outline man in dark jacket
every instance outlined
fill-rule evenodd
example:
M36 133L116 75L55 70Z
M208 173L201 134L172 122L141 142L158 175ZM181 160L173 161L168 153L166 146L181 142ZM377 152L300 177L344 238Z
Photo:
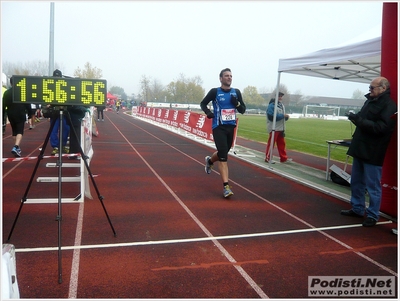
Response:
M390 97L390 83L385 77L378 77L373 80L369 87L370 93L365 95L367 99L360 111L356 114L352 113L348 114L348 119L357 126L353 136L352 141L347 154L353 157L353 161L351 179L351 202L352 209L340 211L342 215L359 217L363 217L366 211L367 216L362 225L368 227L374 226L379 218L379 212L382 192L381 187L381 182L382 168L385 156L396 122L392 115L397 112L397 105ZM369 205L366 209L365 198L365 191L368 191L369 197Z
M11 86L8 90L4 92L3 99L3 110L7 110L6 111L12 130L12 137L14 141L14 145L11 152L15 157L21 157L21 151L20 146L24 133L24 129L25 123L27 119L27 114L30 113L30 104L18 103L13 103L12 91L13 87ZM13 79L11 76L10 81L11 85L13 85Z

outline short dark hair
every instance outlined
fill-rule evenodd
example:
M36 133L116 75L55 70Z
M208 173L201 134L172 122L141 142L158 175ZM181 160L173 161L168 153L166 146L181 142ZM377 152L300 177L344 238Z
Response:
M53 77L62 77L62 72L58 69L57 69L53 71Z
M221 71L219 76L220 78L223 77L223 73L227 71L231 72L231 69L230 68L226 68L222 70Z

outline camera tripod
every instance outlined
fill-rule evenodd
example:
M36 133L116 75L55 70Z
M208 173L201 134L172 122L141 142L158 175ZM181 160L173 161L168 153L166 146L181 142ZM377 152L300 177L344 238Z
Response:
M59 114L53 113L49 130L47 134L29 182L21 201L21 203L15 219L8 237L7 242L9 242L23 206L27 200L27 196L40 163L42 159L51 134L56 122L57 118L59 118L59 148L60 152L63 148L62 142L63 140L63 129L64 109L61 105L59 108ZM59 278L58 282L62 283L61 244L61 231L62 211L62 207L61 203L62 199L62 153L59 154L57 163L58 167L58 213L56 219L58 222L58 272ZM92 173L87 162L88 157L84 153L76 132L72 122L71 117L68 111L65 112L71 125L71 130L75 134L70 136L72 141L72 136L78 140L78 144L80 148L80 154L90 177L106 216L115 237L117 236L106 209L103 201L103 197L100 193L96 184Z

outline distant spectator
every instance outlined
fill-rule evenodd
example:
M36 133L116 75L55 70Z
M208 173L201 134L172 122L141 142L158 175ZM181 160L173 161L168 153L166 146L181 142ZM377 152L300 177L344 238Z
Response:
M101 118L101 120L104 121L104 112L105 106L98 106L96 107L97 111L97 118L98 116L97 120L100 121L100 116Z
M120 100L117 100L116 103L116 111L118 115L119 113L119 112L121 104Z
M285 108L282 102L282 98L285 94L280 91L278 95L277 110L275 128L273 147L276 143L281 163L291 162L292 158L288 158L286 151L285 130L285 122L289 119L289 115L285 113ZM271 148L273 129L273 119L275 107L275 98L272 98L269 103L266 113L267 117L267 128L269 133L269 137L266 149L266 153L265 162L272 160Z

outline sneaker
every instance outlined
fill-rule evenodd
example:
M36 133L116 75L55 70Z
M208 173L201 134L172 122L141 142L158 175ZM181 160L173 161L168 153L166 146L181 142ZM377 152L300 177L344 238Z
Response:
M96 119L99 121L100 121L100 119Z
M229 185L225 185L223 190L223 194L225 198L227 198L234 194L231 189Z
M282 163L288 163L293 162L293 159L291 158L286 159L288 160L282 161L280 162Z
M68 154L69 152L69 147L63 147L63 153Z
M341 215L356 217L364 218L363 217L365 216L363 215L358 214L351 209L348 210L341 210Z
M370 217L368 217L364 220L362 225L365 227L370 227L375 226L377 221L374 219Z
M51 155L59 154L57 153L59 152L57 147L53 148L53 151L51 153Z
M208 174L210 174L213 167L213 166L214 165L209 163L209 159L211 159L211 157L210 156L206 156L205 159L205 172Z
M11 153L14 154L15 157L21 157L21 149L18 147L14 146L12 149Z
M266 161L264 162L269 163L269 160L267 159L264 160ZM271 161L271 164L275 164L275 161Z

